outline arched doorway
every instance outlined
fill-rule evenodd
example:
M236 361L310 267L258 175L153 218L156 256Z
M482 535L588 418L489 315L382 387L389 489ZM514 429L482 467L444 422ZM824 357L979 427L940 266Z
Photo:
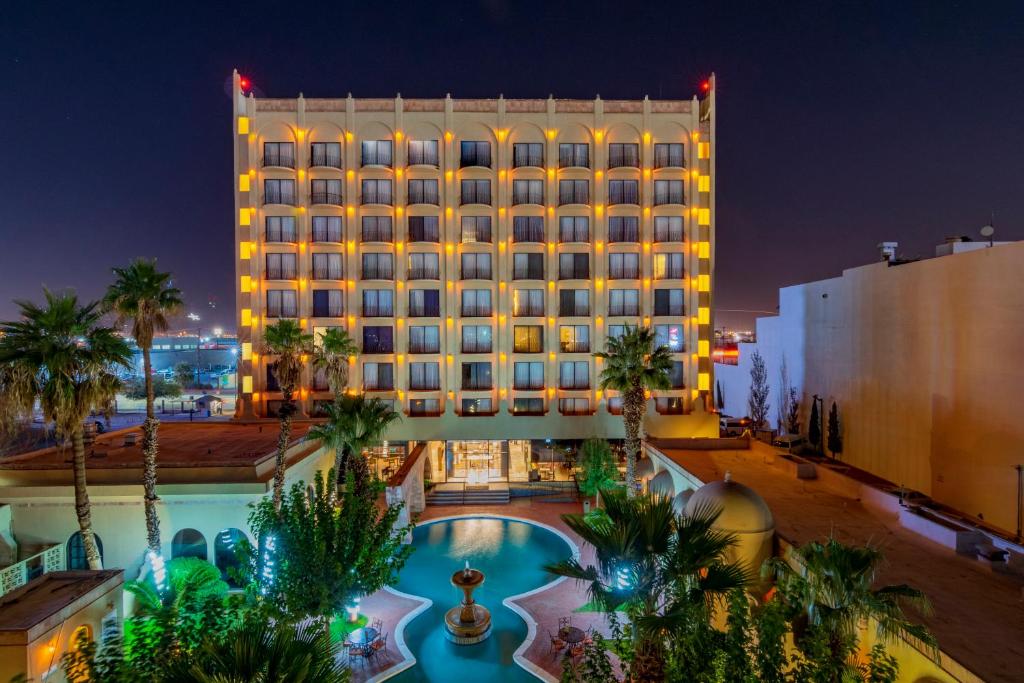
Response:
M241 564L236 551L238 544L247 539L246 534L237 528L226 528L217 533L214 545L214 563L221 572L222 579L235 588L239 587L238 583L229 570L238 568Z

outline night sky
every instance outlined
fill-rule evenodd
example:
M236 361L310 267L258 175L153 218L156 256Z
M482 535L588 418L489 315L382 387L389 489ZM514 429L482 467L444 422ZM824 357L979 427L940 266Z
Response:
M897 240L904 255L928 255L944 235L975 234L994 210L998 239L1024 239L1024 3L967 2L733 3L485 0L364 3L202 3L7 2L0 20L0 320L16 314L10 299L41 296L40 286L77 288L83 298L100 296L112 267L137 256L157 256L206 324L233 327L231 104L224 83L235 66L267 95L427 97L519 97L690 98L708 72L718 73L718 163L717 323L747 324L751 317L723 310L775 310L778 286L826 277L875 259L877 241Z

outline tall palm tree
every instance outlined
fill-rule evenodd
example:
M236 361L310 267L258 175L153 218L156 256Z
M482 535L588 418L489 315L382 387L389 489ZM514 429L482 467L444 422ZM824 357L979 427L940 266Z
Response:
M81 305L74 293L56 294L44 289L46 302L43 307L27 301L16 302L21 312L21 320L0 323L0 366L5 368L6 385L0 395L0 403L8 404L1 412L31 418L38 400L44 420L54 425L58 436L72 443L75 508L86 556L90 569L102 569L102 563L92 528L90 505L87 488L83 422L93 410L109 411L121 383L113 371L114 367L129 368L131 353L127 344L112 328L101 325L102 311L97 302Z
M334 394L336 402L340 400L348 383L349 359L359 353L358 347L352 338L342 328L330 328L320 336L319 344L315 349L313 355L313 364L315 368L324 372L330 389Z
M277 357L271 368L282 394L282 400L278 412L280 427L275 464L273 483L273 498L275 509L280 509L285 477L285 458L290 439L292 417L296 410L294 395L308 355L312 349L312 336L303 332L299 325L293 320L283 319L264 328L263 353Z
M904 584L873 588L884 555L878 550L868 546L849 546L830 536L825 542L810 542L794 550L795 568L781 558L772 558L766 564L764 572L776 576L780 595L796 612L793 624L795 639L802 650L823 649L825 657L809 663L830 672L815 680L845 680L857 671L858 631L865 622L874 621L879 641L888 642L908 637L915 638L934 651L937 642L925 626L909 621L903 606L911 606L923 614L930 612L930 604L923 592Z
M146 418L143 424L143 438L142 443L144 500L148 548L154 557L159 556L161 551L159 520L156 508L158 498L156 494L158 439L159 420L155 417L151 353L154 335L168 329L168 317L178 312L183 306L180 290L172 286L170 273L157 271L155 260L137 259L125 268L113 268L115 281L109 286L103 304L116 314L119 325L131 320L132 336L142 353L146 400Z
M645 683L665 680L667 635L692 627L694 622L709 624L715 603L746 584L747 575L739 565L728 563L724 554L734 543L733 536L712 528L720 512L710 508L699 509L689 516L675 514L671 498L656 496L631 496L619 490L603 490L604 511L585 516L577 514L563 515L564 523L595 549L597 565L582 566L576 559L570 559L545 568L550 572L586 583L592 604L604 613L624 612L629 617L634 656L630 668L631 680Z
M352 468L358 486L365 486L369 478L368 469L364 458L359 457L365 448L381 441L390 425L400 419L400 415L381 399L362 396L343 396L335 403L327 406L327 421L313 427L309 433L309 438L319 438L325 446L335 450L334 479L329 489L331 496L335 496L340 482L344 481L346 469Z
M667 346L654 347L655 336L649 327L633 327L621 336L608 338L605 351L594 353L595 357L606 360L606 364L599 377L601 390L615 390L621 394L624 426L626 434L625 447L627 464L626 473L626 485L629 495L635 495L637 488L635 470L640 448L641 432L646 403L645 391L667 389L671 386L670 377L672 359Z

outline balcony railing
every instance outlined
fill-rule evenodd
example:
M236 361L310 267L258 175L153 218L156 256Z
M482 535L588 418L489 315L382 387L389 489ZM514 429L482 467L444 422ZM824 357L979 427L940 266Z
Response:
M312 192L310 196L312 204L342 206L342 197L341 193L329 192L321 192Z
M262 162L262 167L280 167L295 169L295 159L293 155L268 154L263 157Z
M26 584L30 581L44 574L65 569L65 558L64 547L61 543L47 548L27 558L8 567L0 568L0 596L10 592Z
M590 345L589 341L576 341L574 342L560 342L560 350L564 353L590 353Z
M411 354L418 354L439 353L439 343L427 344L418 344L410 343L408 351Z
M311 155L310 166L327 167L341 169L342 167L341 158L340 154L330 153L323 151L319 151L314 148Z
M639 316L639 305L611 305L609 308L609 316Z

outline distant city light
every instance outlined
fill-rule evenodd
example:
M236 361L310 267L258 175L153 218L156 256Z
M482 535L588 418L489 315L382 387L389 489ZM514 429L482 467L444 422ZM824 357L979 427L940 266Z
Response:
M213 327L213 334L216 338L217 337L221 336L223 333L223 329L219 327L215 327L214 329Z

